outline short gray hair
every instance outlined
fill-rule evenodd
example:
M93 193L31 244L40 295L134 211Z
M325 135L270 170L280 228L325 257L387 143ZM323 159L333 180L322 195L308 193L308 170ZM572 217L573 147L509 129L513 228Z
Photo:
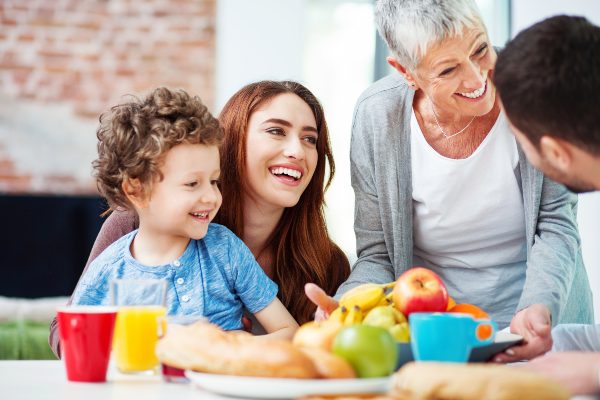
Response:
M474 0L378 0L375 9L375 17L378 30L392 52L398 59L399 63L410 70L414 70L425 53L429 45L447 38L461 35L464 28L485 27L479 10Z

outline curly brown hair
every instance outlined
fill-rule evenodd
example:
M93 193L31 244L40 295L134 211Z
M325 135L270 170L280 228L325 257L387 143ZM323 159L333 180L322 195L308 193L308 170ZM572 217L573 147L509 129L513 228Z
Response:
M141 100L133 95L133 101L115 106L100 116L100 125L97 130L98 146L98 158L92 162L99 192L104 196L111 209L132 209L132 205L123 190L123 182L134 179L138 180L141 185L142 195L146 196L151 189L152 183L163 178L160 169L167 151L179 144L187 144L220 145L223 138L223 131L217 119L213 117L198 96L191 96L182 90L171 90L161 86Z

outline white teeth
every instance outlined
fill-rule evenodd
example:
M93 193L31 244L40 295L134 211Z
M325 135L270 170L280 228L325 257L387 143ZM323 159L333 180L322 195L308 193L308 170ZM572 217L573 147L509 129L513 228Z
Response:
M292 177L296 179L300 179L302 175L303 174L299 171L294 169L285 168L281 167L279 167L271 169L271 173L275 175L280 175L284 174Z
M193 216L201 218L206 218L208 215L208 213L191 213Z
M472 99L480 97L484 92L486 88L486 84L485 83L482 87L474 91L469 93L465 93L459 92L459 94L465 97L472 98Z

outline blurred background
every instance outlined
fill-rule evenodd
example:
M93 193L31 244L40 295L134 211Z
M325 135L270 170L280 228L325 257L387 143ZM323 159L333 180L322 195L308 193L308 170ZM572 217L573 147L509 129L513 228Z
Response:
M307 85L322 101L331 132L337 175L327 195L329 230L352 261L356 259L353 226L353 197L349 175L349 146L352 111L358 95L374 81L391 72L384 61L388 49L378 37L373 22L373 0L0 0L0 225L0 246L2 277L0 284L0 321L11 321L32 303L21 299L55 298L59 302L72 292L102 221L100 215L106 207L97 194L91 174L91 162L95 157L95 131L99 114L129 94L142 95L160 85L179 88L200 96L215 115L231 95L248 82L263 79L295 79ZM562 13L583 15L600 25L600 2L593 0L478 0L493 43L499 47L525 27L548 16ZM579 218L584 256L595 294L596 315L600 317L600 245L600 196L594 193L580 196Z

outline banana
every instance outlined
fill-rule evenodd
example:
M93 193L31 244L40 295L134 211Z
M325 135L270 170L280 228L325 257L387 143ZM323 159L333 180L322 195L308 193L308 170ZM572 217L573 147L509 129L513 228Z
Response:
M340 300L340 305L345 307L350 311L354 306L358 306L365 312L378 305L383 298L385 298L385 289L383 285L368 283L369 284L364 284L354 288L344 294Z
M385 284L380 285L385 289L383 290L392 289L393 289L396 283L396 281L391 281L393 282L389 282Z
M393 292L391 291L382 298L377 306L388 306L393 305Z
M328 320L335 321L342 323L344 323L344 321L348 313L348 309L344 306L340 306L334 310L330 315L328 319Z
M393 304L393 291L391 291L387 294L386 293L385 299L390 303L388 304Z
M346 317L344 321L344 325L349 325L360 324L362 320L363 316L362 310L359 306L355 305L348 312Z

